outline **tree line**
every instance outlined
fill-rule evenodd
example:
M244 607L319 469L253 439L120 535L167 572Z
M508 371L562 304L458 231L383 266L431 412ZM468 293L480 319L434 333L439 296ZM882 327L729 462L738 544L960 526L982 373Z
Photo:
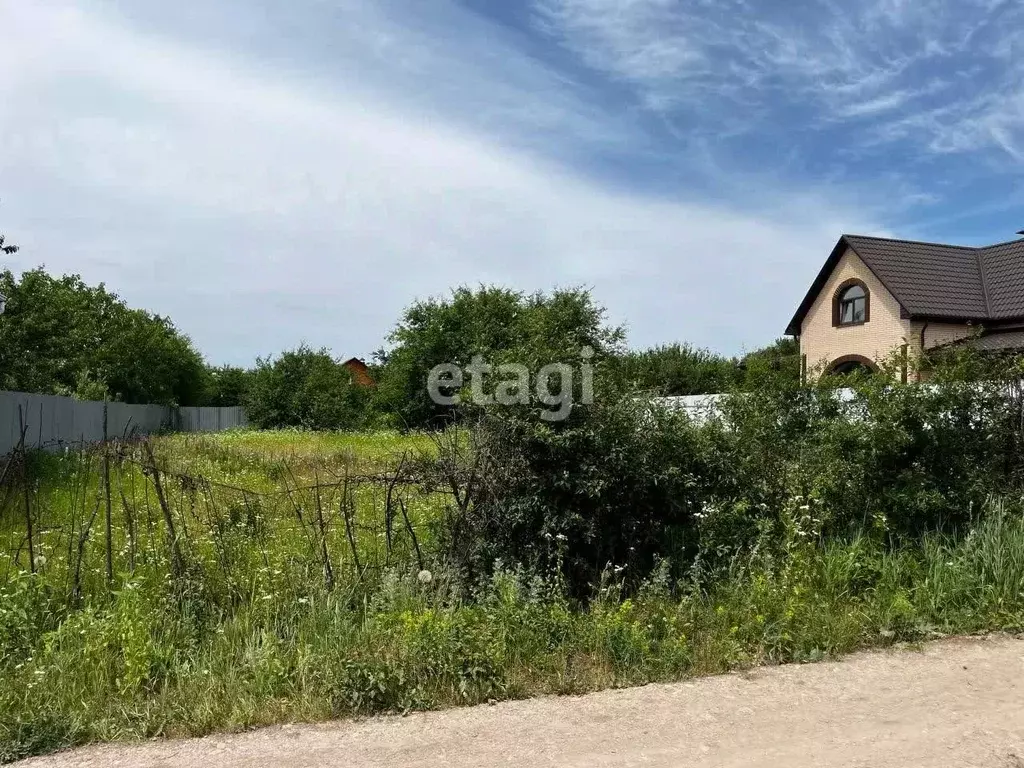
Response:
M452 416L452 408L433 402L425 385L426 374L438 364L470 365L475 358L485 360L492 370L506 363L520 363L535 371L552 362L575 363L583 349L589 350L601 387L637 390L665 396L699 394L748 388L763 370L799 377L799 355L794 341L785 339L744 357L728 357L680 343L635 351L625 347L625 329L608 324L604 310L585 289L527 293L499 287L456 288L449 296L416 301L404 311L383 345L368 363L372 388L353 380L350 370L329 350L301 346L257 361L251 368L209 365L190 339L168 318L130 306L103 285L89 286L77 275L51 276L42 266L17 276L9 270L0 271L0 291L8 300L0 325L0 389L173 406L246 406L252 424L266 428L353 429L372 427L423 429ZM484 385L492 390L500 383L493 373ZM13 253L17 248L0 240L4 253Z

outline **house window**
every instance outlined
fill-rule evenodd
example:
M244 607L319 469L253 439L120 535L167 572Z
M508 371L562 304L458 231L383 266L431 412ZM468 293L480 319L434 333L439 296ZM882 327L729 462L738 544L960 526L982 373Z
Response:
M835 294L833 310L833 325L840 326L860 325L869 321L869 307L870 295L865 285L861 281L851 280L841 285Z
M875 365L868 359L860 356L850 355L838 359L831 364L827 370L828 374L836 376L846 376L858 374L871 373L876 370Z

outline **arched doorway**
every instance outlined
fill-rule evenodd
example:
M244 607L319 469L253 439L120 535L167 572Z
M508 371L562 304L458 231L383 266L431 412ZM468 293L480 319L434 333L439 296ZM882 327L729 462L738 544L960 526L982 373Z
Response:
M877 367L873 361L866 357L859 355L847 355L836 359L829 365L826 371L827 375L843 376L864 373L872 373L877 372Z

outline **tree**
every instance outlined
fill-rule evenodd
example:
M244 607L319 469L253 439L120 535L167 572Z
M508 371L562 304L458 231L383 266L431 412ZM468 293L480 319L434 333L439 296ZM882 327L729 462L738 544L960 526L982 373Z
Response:
M208 377L209 387L206 400L207 405L217 407L228 407L242 405L248 393L252 377L252 372L240 367L226 365L218 367L211 367L208 371Z
M128 308L121 299L101 286L87 286L77 274L53 278L42 267L23 273L18 280L10 270L0 271L0 292L8 296L7 310L0 324L0 388L48 394L72 395L85 399L109 398L126 402L177 405L199 405L206 396L207 374L204 362L187 337L180 333L168 319L143 311Z
M614 367L617 376L624 386L662 396L677 396L724 393L737 389L748 390L767 377L785 377L799 382L800 372L799 346L795 339L781 338L771 344L746 355L741 359L729 358L685 344L666 345L646 350L632 351L615 360Z
M678 396L728 392L741 380L742 374L736 360L717 355L705 349L694 348L689 345L676 343L646 350L630 352L617 360L615 366L617 374L624 383L642 391L664 396Z
M622 329L606 326L604 309L594 303L588 291L580 289L557 290L551 293L528 294L498 287L458 288L447 298L418 301L407 309L388 340L392 346L376 355L381 364L377 401L380 410L394 413L401 426L417 428L435 425L452 415L452 408L434 403L427 389L427 375L435 365L450 364L465 369L477 354L492 366L517 362L535 373L547 364L561 362L572 365L585 347L593 350L595 364L618 352L624 334ZM491 378L483 387L491 392L497 379Z
M244 400L250 422L259 428L300 427L308 429L334 430L359 428L365 423L370 393L365 388L353 385L350 372L325 349L313 350L303 344L297 349L285 352L275 359L260 359L250 379Z
M742 388L748 390L755 388L766 378L783 379L793 384L800 383L801 365L799 342L793 338L784 337L778 339L771 344L746 355L740 365L743 371Z
M7 255L12 255L19 250L18 246L13 244L9 244L5 243L5 238L3 234L0 234L0 253Z

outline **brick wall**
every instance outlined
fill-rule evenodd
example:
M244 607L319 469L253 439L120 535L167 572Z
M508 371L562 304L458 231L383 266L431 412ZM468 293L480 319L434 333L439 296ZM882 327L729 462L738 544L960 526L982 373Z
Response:
M905 343L914 344L911 321L901 318L900 305L853 251L848 250L840 260L802 323L800 338L801 352L807 356L808 370L822 369L838 358L848 355L858 355L874 360L884 358ZM833 327L833 297L839 285L850 278L860 279L870 291L869 322L860 325L845 327Z

